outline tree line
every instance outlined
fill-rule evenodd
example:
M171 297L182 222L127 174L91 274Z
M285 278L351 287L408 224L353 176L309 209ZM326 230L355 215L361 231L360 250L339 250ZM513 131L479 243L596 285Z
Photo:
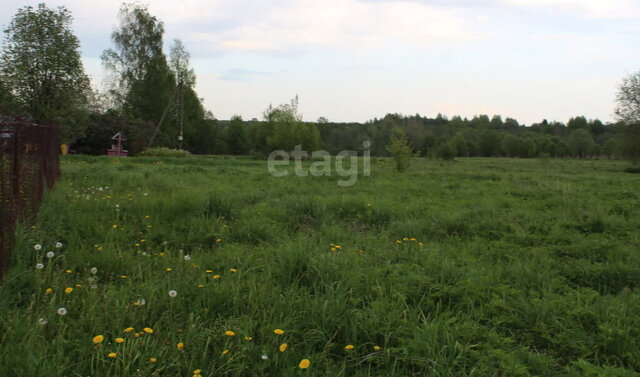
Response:
M72 15L65 7L50 9L44 4L19 8L6 30L0 58L0 112L26 116L33 121L60 123L63 141L78 153L104 154L112 135L122 131L128 139L127 147L133 155L151 146L180 147L196 154L224 154L264 156L276 149L292 150L299 143L307 151L323 149L335 154L343 150L361 151L365 140L371 141L371 155L384 156L400 150L410 154L448 159L471 156L528 158L541 156L586 158L597 157L624 157L639 161L640 73L625 77L618 90L617 122L606 124L577 115L566 123L545 120L527 127L514 119L497 116L479 115L472 118L391 114L362 123L334 123L321 116L316 122L304 122L299 112L297 95L290 103L267 107L261 119L244 120L238 115L227 121L217 120L203 105L195 90L196 75L190 64L190 54L180 39L173 41L167 54L164 50L164 24L143 5L123 3L119 11L119 25L111 34L112 47L102 53L102 63L108 75L105 91L93 90L80 60L79 41L71 29Z

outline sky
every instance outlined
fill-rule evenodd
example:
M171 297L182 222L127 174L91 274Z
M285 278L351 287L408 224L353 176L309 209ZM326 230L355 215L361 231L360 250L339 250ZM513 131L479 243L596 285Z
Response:
M289 102L297 94L304 120L313 121L322 116L337 122L362 122L391 113L436 117L438 113L471 117L477 114L500 115L529 124L545 119L563 121L578 115L612 121L617 87L623 77L640 70L640 1L634 0L221 0L154 0L145 2L150 12L164 22L166 53L173 39L181 39L190 52L197 79L196 89L204 104L218 119L228 119L236 113L245 119L260 118L266 107ZM57 0L46 2L48 7L65 6L74 15L73 30L80 40L84 66L96 88L102 88L105 75L100 59L101 52L111 47L110 34L117 27L120 2L103 0ZM39 2L4 0L0 4L0 25L5 28L18 8Z

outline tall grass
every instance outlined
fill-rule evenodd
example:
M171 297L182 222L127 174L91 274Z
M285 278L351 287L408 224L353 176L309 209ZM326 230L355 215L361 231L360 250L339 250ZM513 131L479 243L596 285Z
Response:
M461 159L453 165L419 159L405 174L396 174L382 158L375 164L372 176L349 188L338 187L336 177L271 178L262 160L205 157L109 159L105 157L68 156L63 159L63 180L48 196L37 220L20 228L11 268L0 289L0 375L13 376L299 376L633 376L640 372L640 278L638 176L622 173L622 163L597 161ZM304 358L312 362L308 369L298 368ZM92 342L97 334L105 336L101 344Z

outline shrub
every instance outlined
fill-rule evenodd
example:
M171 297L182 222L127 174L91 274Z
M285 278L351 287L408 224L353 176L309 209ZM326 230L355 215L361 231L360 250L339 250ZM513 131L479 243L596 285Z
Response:
M154 148L150 148L146 149L139 154L139 156L156 157L186 157L191 154L187 151L183 150L173 149L162 147L158 147Z

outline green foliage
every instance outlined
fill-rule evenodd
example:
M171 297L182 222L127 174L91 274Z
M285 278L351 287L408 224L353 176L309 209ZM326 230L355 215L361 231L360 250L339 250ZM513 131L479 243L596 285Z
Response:
M455 146L453 142L449 141L450 142L443 142L436 148L435 153L435 157L447 161L452 160L456 157L457 151Z
M137 4L123 4L119 11L120 25L112 34L111 38L115 49L104 50L102 57L103 64L111 73L111 84L110 93L114 101L127 116L146 121L158 122L165 108L169 103L176 84L174 75L169 68L163 50L163 41L164 27L163 23L149 13L147 7Z
M146 149L139 153L140 156L145 157L187 157L191 154L187 151L183 150L173 149L162 147L155 147Z
M591 135L587 130L582 128L572 132L569 138L569 147L573 156L583 158L591 155L595 144Z
M630 161L635 164L640 164L640 123L635 123L628 125L623 126L622 125L623 129L620 136L619 143L619 149L622 156Z
M394 132L386 149L394 161L396 172L402 172L406 171L410 164L413 157L413 149L404 132L398 129Z
M312 123L304 123L302 120L302 115L298 113L298 98L297 96L288 104L283 104L276 107L269 106L263 114L265 122L261 123L256 129L253 136L254 144L254 148L262 153L267 154L274 150L278 150L293 151L296 145L302 145L302 150L310 152L319 149L320 145L320 136L316 125Z
M65 7L50 9L40 3L37 8L27 6L19 9L9 25L5 30L5 38L0 59L0 80L5 91L0 100L10 100L11 110L28 114L36 121L49 121L60 125L62 142L71 142L82 136L85 128L87 97L90 91L89 80L84 71L80 56L78 39L71 30L72 15Z
M456 155L460 157L465 157L469 154L467 146L467 142L464 136L461 132L457 132L451 141L451 142L455 148L456 152Z
M237 115L233 115L231 119L228 127L226 131L226 141L229 153L236 155L245 154L248 150L248 139L247 134L244 123L241 116Z
M640 122L640 72L631 74L624 78L619 86L617 96L617 106L615 113L618 119L628 124Z

